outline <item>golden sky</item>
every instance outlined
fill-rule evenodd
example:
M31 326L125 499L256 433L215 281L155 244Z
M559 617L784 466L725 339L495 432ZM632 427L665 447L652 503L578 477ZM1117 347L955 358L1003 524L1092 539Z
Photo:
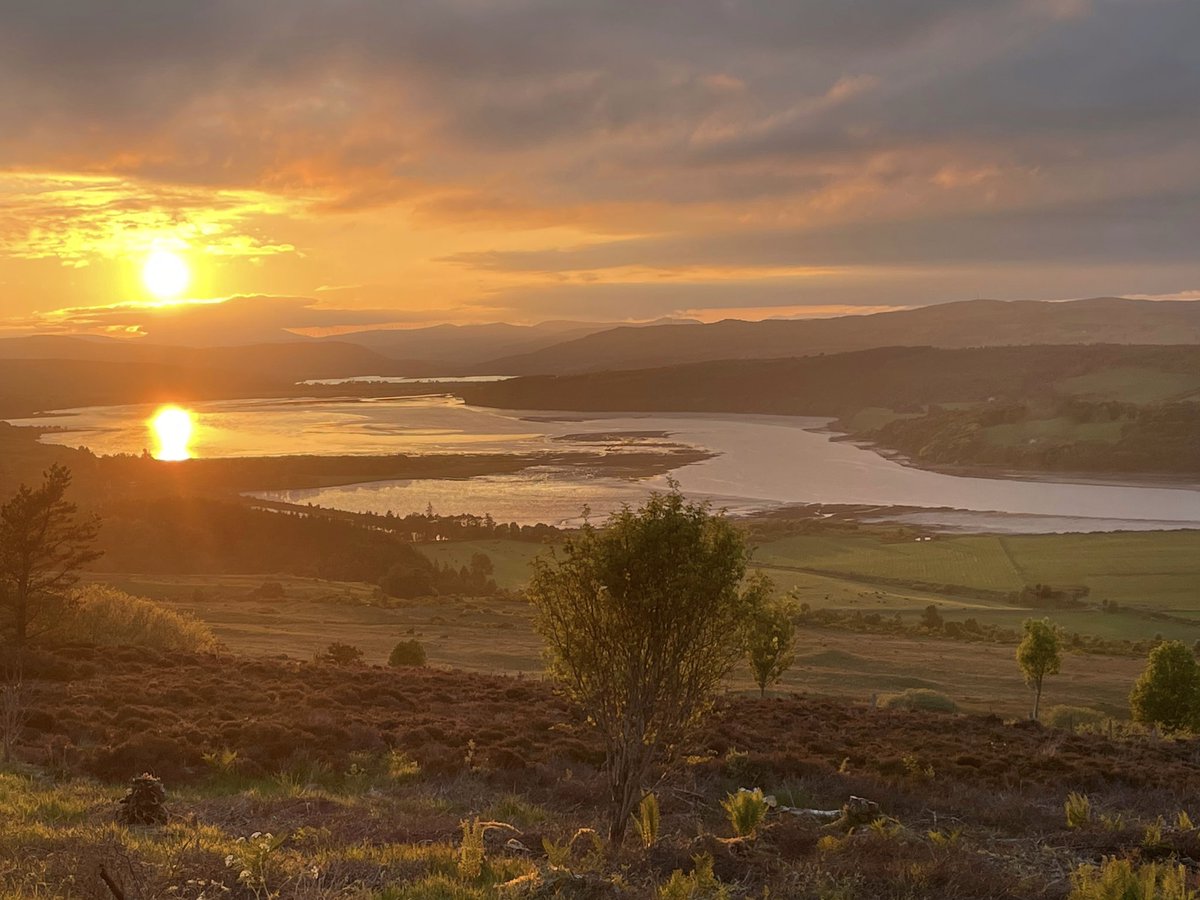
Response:
M322 331L441 322L751 317L864 311L982 296L1049 299L1108 294L1174 294L1200 288L1200 125L1199 4L1192 0L730 0L205 0L48 1L4 10L0 54L0 329L151 335L168 327L268 335L281 328ZM164 248L186 259L194 275L184 299L228 301L155 308L140 276L147 254Z

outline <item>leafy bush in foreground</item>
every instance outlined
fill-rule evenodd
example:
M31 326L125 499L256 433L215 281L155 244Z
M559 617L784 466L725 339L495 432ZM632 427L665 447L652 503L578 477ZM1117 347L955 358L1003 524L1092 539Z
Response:
M102 645L136 645L167 651L213 652L219 649L219 643L208 626L189 615L172 610L152 600L131 595L106 585L92 584L75 590L55 636L66 641Z

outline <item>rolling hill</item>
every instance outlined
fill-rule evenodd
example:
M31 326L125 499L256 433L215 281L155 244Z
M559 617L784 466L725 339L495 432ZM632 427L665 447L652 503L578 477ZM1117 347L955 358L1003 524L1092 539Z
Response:
M1060 302L973 300L872 315L803 320L725 321L702 325L662 325L638 328L620 327L582 337L529 353L490 360L479 365L476 371L519 375L564 374L658 367L723 359L764 359L838 353L890 346L930 346L947 348L1047 344L1200 344L1200 301L1161 302L1106 298Z
M0 340L0 361L41 360L83 361L199 369L284 381L369 375L429 375L433 369L427 364L398 360L355 343L344 341L305 341L209 347L184 347L137 342L60 336L31 336Z
M536 353L546 349L618 327L612 323L565 321L550 321L532 325L519 325L504 323L469 325L444 324L422 328L370 330L343 334L329 340L354 343L396 359L428 361L444 370L446 374L459 374L453 367L476 366L486 360ZM655 322L621 326L634 330L666 324L678 326L700 324L689 320L660 320Z
M500 382L456 386L456 392L471 404L517 409L710 412L837 416L865 407L914 410L927 404L971 403L985 401L1030 401L1050 395L1058 383L1078 384L1078 380L1115 370L1182 374L1200 382L1200 353L1190 347L1098 345L942 349L926 347L889 347L820 356L756 360L725 360L666 367L557 376L528 376Z

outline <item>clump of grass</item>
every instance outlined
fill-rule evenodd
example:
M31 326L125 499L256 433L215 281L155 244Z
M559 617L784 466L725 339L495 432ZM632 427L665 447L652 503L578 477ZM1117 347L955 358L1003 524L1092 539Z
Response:
M482 872L486 856L485 839L487 832L495 829L506 830L519 834L519 830L507 823L495 821L483 821L478 817L468 820L463 820L460 825L462 833L457 870L460 878L469 881L477 880Z
M1200 893L1187 885L1187 869L1182 865L1152 863L1136 866L1128 859L1107 858L1099 865L1082 865L1072 875L1072 890L1068 900L1198 900Z
M1087 796L1072 791L1067 797L1064 805L1067 827L1073 829L1080 829L1089 827L1093 823L1094 818L1090 800Z
M495 819L521 827L529 827L544 822L548 816L546 809L515 794L509 794L500 798L489 810L490 815Z
M562 869L574 869L586 871L598 871L603 867L605 860L605 846L599 835L594 829L585 827L577 830L569 841L561 844L547 837L543 839L543 848L551 867ZM579 861L575 862L576 844L587 845Z
M898 693L884 694L878 698L878 707L885 709L916 710L933 712L954 713L958 711L957 704L949 697L943 693L929 689L919 688L911 688Z
M660 812L656 794L647 792L639 804L637 814L632 817L635 828L644 849L649 849L654 846L658 838L660 823Z
M753 790L740 789L735 793L729 794L721 804L737 837L751 838L756 836L770 806L760 787Z
M134 596L103 584L90 584L75 590L54 635L66 641L104 645L139 645L165 651L216 652L221 646L208 626L191 616L175 611L150 599Z
M719 881L714 875L712 856L701 855L694 858L694 870L685 876L680 869L672 873L670 880L658 889L658 900L729 900L732 896L730 888Z
M1056 705L1047 710L1044 717L1045 723L1052 727L1072 731L1082 728L1097 728L1103 724L1108 717L1102 711L1087 707Z
M386 769L388 777L394 781L401 781L415 778L420 772L420 764L411 758L405 751L398 749L393 749L386 755Z

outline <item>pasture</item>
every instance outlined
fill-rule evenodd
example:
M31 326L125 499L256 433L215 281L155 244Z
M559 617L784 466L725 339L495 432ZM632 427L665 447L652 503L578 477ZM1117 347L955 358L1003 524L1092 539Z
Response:
M770 574L783 589L798 588L813 605L834 605L856 599L863 589L860 583L886 580L890 606L926 605L933 600L956 596L955 588L1006 594L1036 583L1089 586L1089 602L1114 601L1140 609L1184 613L1200 611L1200 531L1030 535L934 535L932 540L897 539L884 528L853 533L797 534L755 546L754 565ZM494 561L496 582L507 589L518 589L528 581L530 560L548 548L535 543L505 540L423 543L416 548L436 562L467 566L473 553L484 552Z
M911 626L931 603L947 621L974 620L1016 630L1025 618L1047 616L1067 631L1109 639L1147 640L1158 635L1191 643L1200 637L1200 532L1024 536L941 536L929 541L897 540L878 532L794 535L758 546L754 565L771 576L779 588L812 607L897 616ZM443 597L402 600L383 597L374 585L266 574L229 576L92 575L125 591L165 601L202 619L234 653L249 655L284 655L308 659L335 641L360 647L367 663L382 664L397 641L415 638L426 648L430 665L491 673L541 673L544 664L530 609L522 599ZM801 629L796 661L780 688L867 701L871 695L921 686L944 692L969 710L1019 716L1029 698L1014 663L1012 645ZM1048 702L1097 707L1116 714L1126 710L1128 692L1144 662L1140 659L1068 654L1062 672L1048 687ZM529 542L490 540L418 545L434 561L463 565L478 551L493 559L496 580L507 589L526 583L530 559L546 548ZM1091 609L1039 611L1016 606L1002 595L1034 582L1089 585ZM283 596L264 596L263 582L279 582ZM1117 600L1123 609L1114 613L1099 609L1101 599ZM750 689L748 672L734 678L734 690Z
M1140 404L1193 398L1200 390L1200 375L1187 372L1172 372L1138 366L1119 366L1061 380L1054 386L1061 393L1091 398L1112 399L1130 403Z
M1026 584L1085 585L1090 589L1089 601L1098 604L1104 599L1147 610L1193 610L1200 607L1200 531L1012 536L994 535L935 536L932 541L893 540L882 534L796 535L758 546L754 561L772 570L794 570L932 586L951 595L956 587L1005 593L1018 590Z
M380 603L368 585L276 577L285 590L282 599L264 600L254 593L264 578L243 576L188 576L150 579L121 575L109 581L122 589L161 600L178 610L195 614L237 655L309 658L335 641L359 646L368 664L383 665L396 642L416 638L426 648L430 666L476 672L539 675L543 670L542 645L534 630L530 611L523 601L450 597ZM1017 717L1027 711L1028 693L1016 668L1011 645L967 643L941 639L800 629L795 662L778 689L866 702L873 695L913 688L928 688L948 694L966 710ZM1116 715L1126 712L1128 691L1144 663L1140 659L1067 654L1062 673L1047 686L1047 703L1097 707ZM997 615L1016 625L1031 612L946 600L941 604L947 619ZM735 691L752 691L749 671L740 671L729 686ZM857 598L864 612L879 608L874 589ZM908 613L915 619L925 597L914 597ZM1115 617L1090 612L1098 622Z

